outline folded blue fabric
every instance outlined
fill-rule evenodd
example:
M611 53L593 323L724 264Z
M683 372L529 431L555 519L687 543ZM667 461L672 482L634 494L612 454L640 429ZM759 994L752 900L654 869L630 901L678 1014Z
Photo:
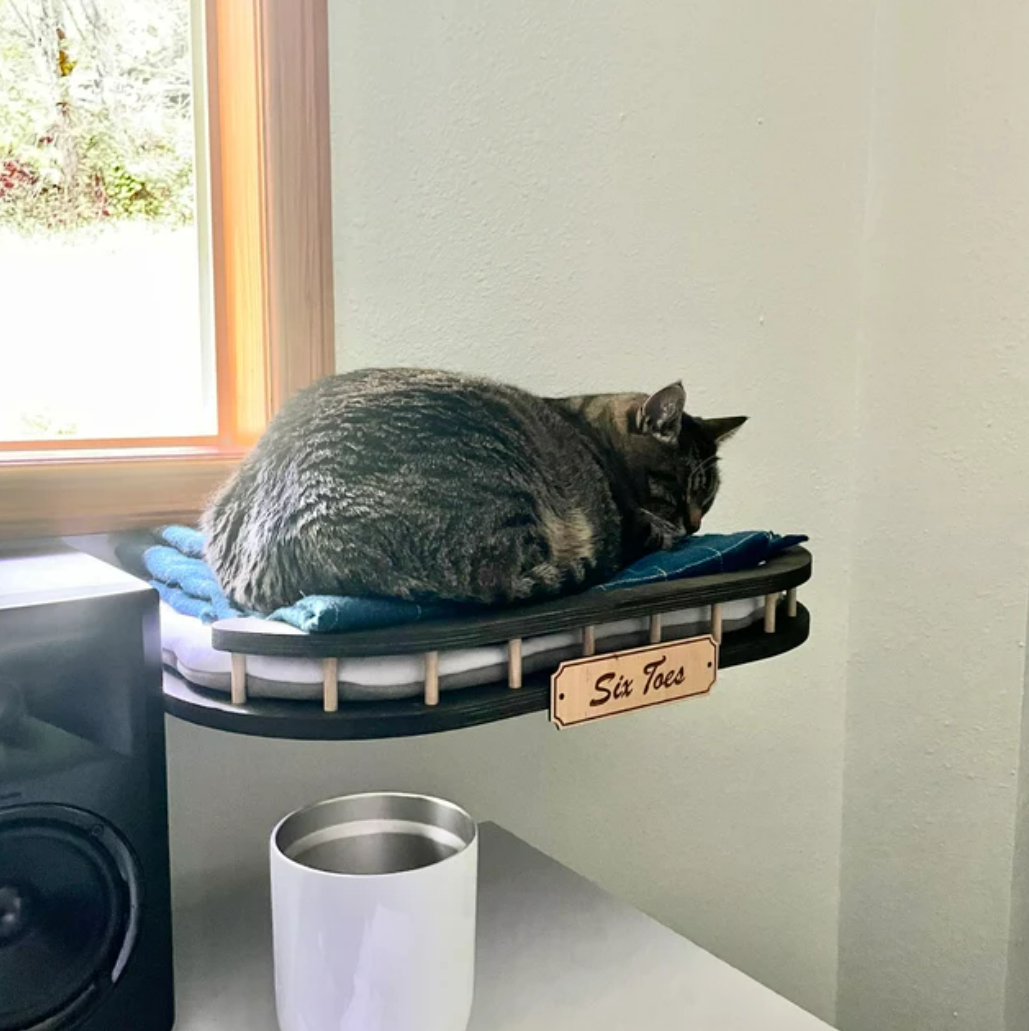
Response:
M690 577L736 572L757 567L779 552L803 543L809 539L804 535L779 536L768 531L743 531L730 534L707 534L688 537L673 550L653 553L643 557L594 590L604 591Z
M182 526L166 526L159 531L160 537L170 546L186 556L197 559L204 559L204 540L203 535L198 529Z
M730 534L710 534L688 538L674 550L647 555L606 583L593 588L601 591L664 581L755 568L774 555L809 539L804 535L781 536L765 531L747 531ZM156 533L162 543L146 549L142 560L160 597L175 610L208 623L235 616L260 614L240 611L227 599L210 568L202 561L203 537L199 531L186 527L165 527ZM338 633L400 625L426 620L458 616L468 611L465 607L447 604L422 604L394 599L350 597L308 596L289 606L263 617L283 622L310 633Z
M209 566L200 558L167 543L148 548L143 555L143 562L162 599L178 611L194 616L208 622L243 615L227 598ZM169 536L162 530L158 537L167 542L180 535L176 532ZM168 528L180 532L187 528ZM190 546L184 539L183 546Z
M282 621L311 633L333 633L359 631L456 616L466 613L468 609L443 603L423 604L396 599L346 596L306 596L290 606L276 610L269 618Z
M429 605L395 599L321 596L307 596L293 604L266 615L242 610L232 604L222 590L212 570L203 560L203 537L199 530L181 526L168 526L156 532L162 543L147 549L143 555L143 562L160 597L175 610L208 623L239 616L259 616L287 623L304 631L314 633L348 632L411 623L426 619L457 615L464 611L460 606L441 604Z

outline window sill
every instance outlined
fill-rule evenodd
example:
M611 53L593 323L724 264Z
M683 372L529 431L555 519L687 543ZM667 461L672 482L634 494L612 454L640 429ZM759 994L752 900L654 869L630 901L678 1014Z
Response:
M175 522L194 523L211 494L230 475L244 454L242 450L211 447L184 447L180 448L109 449L71 452L6 452L0 461L0 538L46 537L152 527Z

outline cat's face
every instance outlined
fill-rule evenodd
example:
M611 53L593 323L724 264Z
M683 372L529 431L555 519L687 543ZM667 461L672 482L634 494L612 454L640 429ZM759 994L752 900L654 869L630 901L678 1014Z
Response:
M608 395L583 404L582 412L595 423L601 423L615 447L620 451L627 465L631 488L638 504L672 537L696 533L715 499L720 483L718 464L718 448L744 424L746 416L702 420L685 413L685 391L681 383L673 383L652 395Z

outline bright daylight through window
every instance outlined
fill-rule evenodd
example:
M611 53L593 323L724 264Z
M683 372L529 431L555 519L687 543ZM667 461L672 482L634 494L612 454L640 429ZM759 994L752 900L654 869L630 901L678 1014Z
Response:
M199 437L217 432L205 186L198 128L193 83L201 83L190 0L0 0L0 292L3 314L0 351L0 446L17 442Z

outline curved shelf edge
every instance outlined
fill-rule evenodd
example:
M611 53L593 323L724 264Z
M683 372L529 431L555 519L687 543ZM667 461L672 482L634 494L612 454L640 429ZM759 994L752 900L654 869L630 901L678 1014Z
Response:
M486 645L624 619L739 599L765 596L797 587L811 579L812 557L808 550L799 546L784 551L756 569L623 588L607 592L588 592L534 605L453 620L438 620L343 634L306 634L288 625L256 620L224 620L212 626L212 645L217 650L246 654L299 658L353 657L420 653Z
M528 675L522 688L514 689L498 684L442 692L438 706L427 707L420 698L374 702L344 702L336 713L324 713L315 703L259 699L242 705L232 705L225 694L193 687L175 674L166 671L164 685L166 712L181 719L214 729L256 736L308 740L361 740L424 735L460 729L547 710L550 702L550 674ZM801 646L810 636L810 614L804 606L799 604L796 617L788 618L781 612L776 633L767 634L760 623L726 634L720 653L720 670L778 656Z

